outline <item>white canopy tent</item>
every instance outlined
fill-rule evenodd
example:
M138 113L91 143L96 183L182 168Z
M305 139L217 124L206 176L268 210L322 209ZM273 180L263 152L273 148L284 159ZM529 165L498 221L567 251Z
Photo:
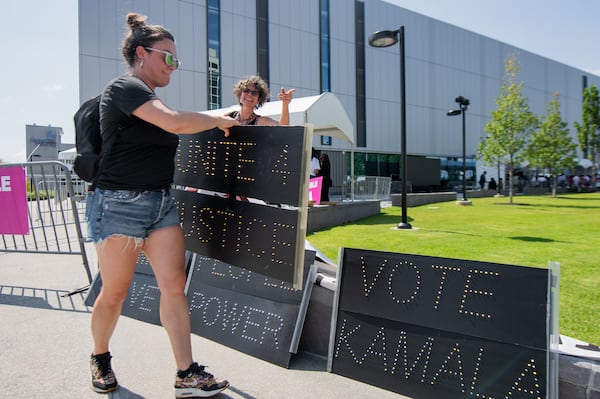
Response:
M290 121L289 125L296 126L303 126L306 124L313 124L313 134L324 136L329 136L349 142L351 153L351 172L352 182L354 179L354 156L353 152L354 138L354 131L353 126L347 114L338 98L332 93L326 92L319 95L299 98L294 98L289 105ZM256 113L261 116L267 116L279 121L282 106L281 101L273 101L265 103ZM203 111L204 114L223 115L233 111L239 110L239 105L235 105L229 107L207 111ZM354 197L354 186L352 183L352 200Z
M77 155L77 152L76 147L72 147L72 148L67 150L61 151L58 154L58 160L61 161L70 160L68 161L73 161Z

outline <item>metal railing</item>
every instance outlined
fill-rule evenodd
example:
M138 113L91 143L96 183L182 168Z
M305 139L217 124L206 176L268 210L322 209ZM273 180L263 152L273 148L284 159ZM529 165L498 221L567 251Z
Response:
M371 176L354 176L354 180L348 175L342 187L342 198L349 200L386 200L390 198L391 182L391 177Z
M0 164L0 176L3 168L19 166L26 169L27 206L29 233L20 235L14 234L0 234L0 252L34 253L72 255L81 256L84 268L89 282L93 281L85 246L85 239L82 233L80 213L85 210L84 197L86 183L77 178L74 183L68 166L58 161L45 161L43 162L31 162L15 164Z

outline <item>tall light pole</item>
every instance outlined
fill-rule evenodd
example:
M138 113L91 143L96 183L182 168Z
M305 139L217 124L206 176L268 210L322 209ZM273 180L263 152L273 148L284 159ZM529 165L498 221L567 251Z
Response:
M449 110L447 113L448 116L462 115L462 171L463 169L462 178L462 201L467 202L466 189L466 126L466 113L468 106L470 103L469 99L462 97L464 96L459 96L454 99L459 105L459 109Z
M399 29L392 31L387 30L374 32L369 38L369 44L374 47L386 47L391 46L399 42L400 64L400 103L401 101L400 110L401 146L402 168L402 205L402 220L397 226L398 229L411 229L412 227L407 218L407 160L406 137L406 116L405 83L405 45L404 26L401 26Z

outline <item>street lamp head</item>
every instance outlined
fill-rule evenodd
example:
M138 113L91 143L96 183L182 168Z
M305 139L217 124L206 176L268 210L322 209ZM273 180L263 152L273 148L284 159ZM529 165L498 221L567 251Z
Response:
M393 45L397 43L399 39L399 30L392 31L388 30L384 30L382 31L378 31L372 34L369 38L369 45L375 47L388 47Z
M459 109L453 109L455 110L450 110L447 112L447 116L454 116L459 115L463 112Z
M469 99L463 97L463 96L459 96L455 98L455 102L456 102L464 106L468 106L470 103Z

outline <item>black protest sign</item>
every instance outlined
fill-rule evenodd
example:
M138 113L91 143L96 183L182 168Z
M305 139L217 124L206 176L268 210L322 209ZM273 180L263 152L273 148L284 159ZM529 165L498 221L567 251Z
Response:
M190 315L192 332L259 358L287 368L291 357L297 346L312 287L311 279L304 277L307 282L304 290L296 290L289 283L254 273L247 269L230 265L215 259L197 255L193 265L187 293L190 306ZM314 251L306 251L304 269L306 275L309 271L315 255Z
M181 135L176 158L174 184L227 194L232 198L239 196L261 199L266 202L300 206L307 195L307 184L308 168L303 165L304 154L308 152L312 138L312 133L306 134L304 126L240 126L232 128L230 136L225 138L222 130L215 129L192 135Z
M257 204L245 201L234 201L233 208L230 199L174 189L173 193L177 201L185 237L186 249L193 252L207 256L281 280L292 282L296 288L302 288L302 271L306 222L305 215L299 208L290 209Z
M200 335L259 358L284 367L288 367L292 355L297 348L313 286L309 273L315 273L311 268L315 258L315 251L305 251L302 280L307 281L303 290L296 289L288 282L269 277L204 256L186 252L186 263L188 270L187 294L192 333ZM138 258L137 265L127 297L122 309L122 315L160 326L160 291L154 275L147 259L142 252ZM97 274L84 301L87 306L93 306L102 286L101 275Z
M194 284L198 282L220 288L231 290L236 292L259 297L283 303L297 304L301 301L303 294L303 290L294 288L290 283L284 280L277 279L253 272L248 268L237 267L217 259L195 253L194 264L190 284ZM310 266L314 261L316 253L310 250L305 250L303 270L303 280L307 280L307 275Z
M464 334L540 348L546 348L546 314L548 277L547 270L541 269L463 260L361 250L344 249L342 281L349 289L348 295L342 290L343 299L339 307L358 313Z
M340 310L338 317L330 370L335 373L417 399L468 398L502 399L507 398L545 398L546 386L547 354L544 350L516 345L378 318Z
M520 394L526 388L528 397L543 397L546 389L548 270L442 258L371 251L344 249L341 258L333 321L336 327L332 330L329 361L331 371L377 385L416 398L453 397L484 397L490 399Z

